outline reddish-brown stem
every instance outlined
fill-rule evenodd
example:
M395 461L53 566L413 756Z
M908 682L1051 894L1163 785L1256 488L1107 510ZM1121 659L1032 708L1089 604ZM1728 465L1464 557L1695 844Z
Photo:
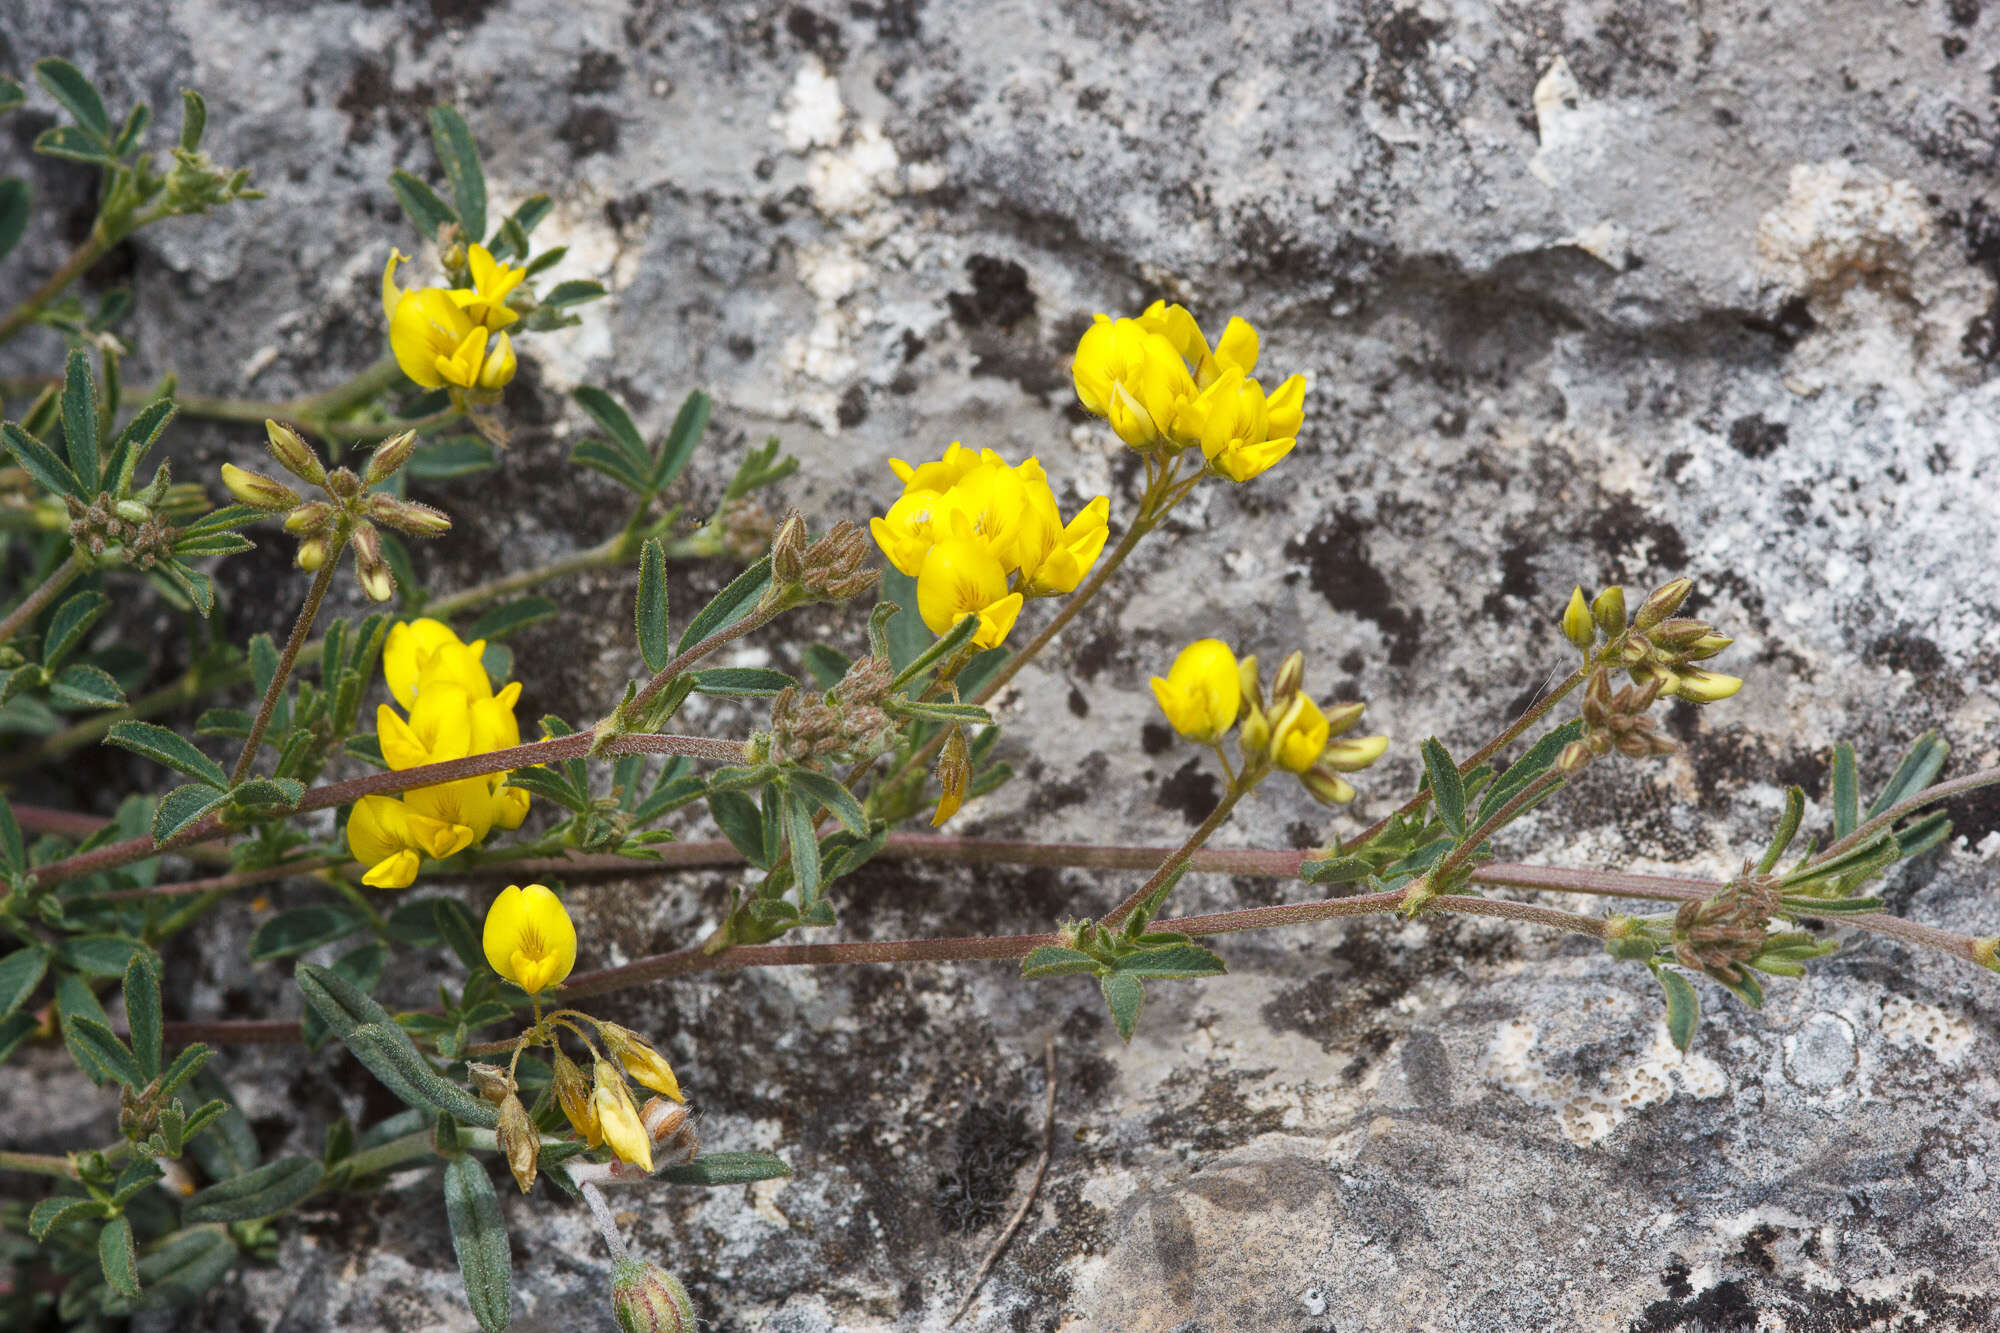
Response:
M1973 790L2000 783L2000 766L1984 769L1928 787L1857 827L1854 832L1830 845L1814 856L1813 864L1823 863L1869 840L1907 815Z
M1101 925L1107 928L1116 928L1178 870L1187 865L1195 853L1222 824L1248 789L1243 783L1233 782L1225 796L1179 848L1160 863L1149 878L1102 918Z
M707 636L675 656L640 689L626 707L627 715L636 716L655 696L688 667L725 645L752 632L771 621L786 608L780 604L772 607L756 609L742 619Z
M330 585L347 541L347 528L343 525L339 530L312 582L282 652L275 672L265 691L257 713L230 777L231 786L242 784L255 762L260 745Z

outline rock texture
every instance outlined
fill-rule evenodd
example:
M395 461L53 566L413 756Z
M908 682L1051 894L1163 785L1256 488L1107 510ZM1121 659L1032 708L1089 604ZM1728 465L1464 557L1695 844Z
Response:
M1269 655L1304 646L1321 697L1363 697L1397 744L1351 817L1274 786L1222 834L1223 845L1317 845L1407 791L1423 736L1471 747L1520 710L1566 658L1550 623L1572 586L1696 577L1702 614L1739 635L1723 665L1751 682L1727 705L1668 715L1685 752L1654 768L1600 766L1504 850L1561 864L1724 873L1757 846L1791 781L1818 795L1832 742L1850 739L1877 780L1917 732L1941 727L1966 767L1995 759L2000 445L2000 14L1974 0L1831 6L1629 0L1144 6L1119 0L678 5L665 0L364 0L363 4L17 0L0 22L19 57L65 53L121 97L207 91L215 156L254 167L270 201L147 235L95 279L136 286L134 377L172 365L187 385L281 396L326 385L376 355L383 252L411 240L383 180L393 166L433 172L421 109L449 98L481 136L498 201L546 187L559 203L541 234L616 293L576 330L526 343L505 471L427 497L478 520L428 554L440 588L596 541L612 522L608 487L560 462L584 424L562 391L606 383L656 431L690 385L713 390L725 439L778 434L806 465L787 497L827 520L881 511L888 457L929 454L954 439L1042 457L1067 504L1103 492L1130 513L1134 462L1071 403L1065 357L1090 316L1165 296L1261 327L1268 366L1313 377L1299 450L1257 484L1206 489L1008 699L1016 782L960 816L963 830L1052 839L1177 840L1217 795L1206 763L1161 732L1144 682L1194 632ZM1057 1147L1041 1197L967 1319L978 1328L1117 1332L2000 1328L1994 978L1864 937L1750 1014L1712 989L1694 1053L1673 1053L1649 979L1578 941L1460 921L1293 930L1228 939L1229 978L1155 990L1138 1039L1123 1048L1084 983L1022 984L1007 966L735 974L620 996L607 1011L668 1041L712 1148L773 1148L797 1171L783 1188L638 1193L625 1201L634 1242L680 1271L714 1330L941 1329L1012 1204L1038 1133L1043 1039L1058 1042ZM277 1263L244 1265L195 1317L212 1329L469 1329L433 1181L324 1207L284 1231ZM1037 929L1115 901L1122 876L879 864L841 886L842 930L857 936ZM578 579L565 617L515 645L531 711L591 716L632 669L626 576ZM580 1208L512 1196L520 1329L607 1327L606 1260ZM248 1049L223 1062L267 1150L315 1143L331 1115L384 1109L345 1058ZM695 939L725 897L712 873L578 889L588 964L616 963ZM1894 910L1971 934L2000 929L1992 882L2000 803L1958 805L1958 839L1891 881ZM237 904L178 953L186 1016L290 1011L283 976L236 962L253 916ZM10 290L51 268L89 202L77 175L35 161L43 233L0 271ZM281 554L233 565L230 614L245 628L289 614ZM1178 899L1192 910L1280 900L1281 884L1194 876ZM195 468L254 451L245 432L188 425L174 447ZM50 1055L0 1105L56 1105L79 1095ZM101 757L70 775L82 803L134 775ZM681 608L728 577L719 564L676 571ZM688 498L713 500L731 459L712 447ZM185 652L180 626L133 619L142 634ZM415 1003L428 983L413 964L388 984Z

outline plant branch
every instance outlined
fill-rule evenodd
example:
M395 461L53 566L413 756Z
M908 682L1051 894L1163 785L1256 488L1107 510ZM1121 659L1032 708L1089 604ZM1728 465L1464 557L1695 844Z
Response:
M8 341L58 298L69 285L86 272L111 249L115 242L108 237L102 224L93 226L91 233L54 273L0 320L0 343Z
M760 607L733 624L716 631L676 655L640 689L626 707L629 715L635 715L675 678L689 666L729 643L750 633L768 623L788 608L781 603L767 608Z
M1150 877L1108 913L1099 924L1108 929L1117 927L1158 888L1189 862L1195 853L1222 824L1254 783L1240 783L1232 783L1224 797L1178 849L1161 862Z
M0 644L3 644L17 632L28 625L72 582L86 571L87 565L79 552L73 550L67 559L57 568L0 622Z
M258 711L230 776L230 784L233 788L244 781L253 765L263 738L281 698L337 568L347 540L347 530L342 526L315 575L282 652L273 677L266 689Z
M59 1155L0 1151L0 1171L12 1171L68 1179L77 1179L77 1173L70 1159Z
M1928 787L1858 826L1852 833L1828 846L1813 857L1811 864L1823 863L1869 840L1901 819L1926 807L1984 787L2000 783L2000 767L1990 767Z

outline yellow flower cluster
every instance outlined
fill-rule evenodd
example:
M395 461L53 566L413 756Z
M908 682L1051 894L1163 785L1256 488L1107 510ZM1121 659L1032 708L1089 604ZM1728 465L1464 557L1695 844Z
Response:
M1184 738L1215 747L1241 717L1238 741L1250 780L1274 766L1297 775L1310 794L1325 805L1354 800L1356 790L1338 774L1367 768L1387 750L1387 736L1337 740L1358 723L1366 705L1352 702L1325 713L1303 690L1303 654L1295 652L1281 664L1268 705L1261 690L1256 657L1237 658L1225 642L1203 638L1182 649L1166 677L1152 677L1151 686L1168 721Z
M939 460L914 466L898 458L890 461L905 490L885 516L871 520L871 533L894 568L917 580L917 609L926 626L941 636L970 614L980 621L972 642L981 649L999 645L1011 629L1025 598L1067 594L1075 589L1096 561L1107 539L1108 498L1098 496L1065 524L1041 464L1033 457L1014 467L993 450L970 450L954 441Z
M392 696L408 713L407 719L385 704L377 708L378 736L384 759L392 770L402 770L507 748L521 743L513 710L521 689L516 681L495 692L482 662L485 641L464 644L448 626L432 619L399 623L388 633L383 652L383 671ZM366 795L354 805L345 829L349 850L368 870L362 881L372 887L401 889L414 882L421 858L442 859L483 841L494 828L517 829L530 808L527 790L507 785L504 772L409 791L400 796Z
M1240 483L1260 475L1292 450L1303 419L1304 377L1295 373L1269 395L1251 374L1260 355L1257 331L1240 317L1232 318L1212 349L1189 311L1157 301L1135 320L1099 314L1080 342L1072 367L1077 397L1089 411L1106 419L1120 438L1136 450L1177 452L1199 446L1211 472Z
M396 266L408 257L393 249L382 276L382 297L393 355L406 376L424 388L448 387L456 392L490 399L513 378L518 364L505 328L519 317L505 303L507 295L525 278L526 269L500 264L483 245L473 244L467 252L471 287L452 289L431 287L403 290L395 281Z

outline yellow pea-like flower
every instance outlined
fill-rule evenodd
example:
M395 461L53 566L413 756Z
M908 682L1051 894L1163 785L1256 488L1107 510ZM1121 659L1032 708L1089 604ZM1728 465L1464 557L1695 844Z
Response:
M1196 384L1181 353L1166 335L1147 329L1138 321L1099 315L1080 341L1073 363L1073 378L1079 401L1092 413L1105 418L1122 440L1137 450L1175 444L1167 432L1182 406L1196 396Z
M510 885L497 897L486 915L482 940L485 957L498 974L531 994L537 994L561 983L574 967L577 943L575 928L557 896L544 885L532 884L524 888Z
M515 322L520 316L504 304L506 297L526 277L526 268L500 264L483 244L469 246L467 257L473 287L469 289L453 289L450 296L471 319L496 332Z
M509 831L519 828L525 820L530 808L530 794L525 788L504 784L506 774L496 774L493 779L504 785L497 785L493 791L493 827Z
M489 352L490 327L475 320L449 290L439 288L399 289L393 271L404 256L393 250L383 275L382 292L392 352L405 375L424 388L450 387L462 390L496 391L511 379L517 366L506 334L501 334Z
M484 639L465 645L446 623L426 618L394 624L385 639L382 657L383 674L393 697L406 711L413 706L423 685L434 682L455 685L475 700L493 696L491 681L483 666Z
M461 758L473 753L470 703L464 691L454 686L434 686L416 700L407 722L386 704L377 706L378 739L384 759L390 768L398 771L431 763Z
M372 888L405 889L415 880L421 859L421 850L410 827L404 803L392 796L368 795L356 802L350 813L345 832L349 850L358 862L369 867L362 882Z
M517 681L505 685L498 693L486 698L471 698L468 704L467 714L470 731L470 754L483 754L520 745L520 731L513 709L521 694L521 683Z
M1045 485L1033 502L1034 523L1024 527L1019 550L1025 591L1036 596L1062 595L1073 591L1094 565L1108 538L1108 497L1097 496L1065 526Z
M901 459L892 458L889 463L891 469L905 485L905 496L915 491L926 490L941 493L948 491L968 473L987 459L998 460L999 455L990 450L978 451L966 448L961 442L953 441L938 461L913 465Z
M600 1057L594 1068L593 1108L604 1140L619 1158L639 1166L648 1173L652 1170L651 1141L625 1082L617 1067Z
M941 492L929 489L910 489L892 505L885 516L870 520L870 532L892 566L905 575L915 577L935 540L935 519L944 498Z
M1295 376L1268 400L1258 382L1232 367L1224 372L1181 412L1175 423L1176 430L1200 446L1213 471L1235 482L1245 482L1263 473L1293 449L1302 415L1303 377Z
M1152 677L1150 684L1169 723L1184 737L1201 744L1215 744L1234 724L1243 698L1238 661L1230 648L1220 640L1209 638L1190 643L1177 656L1166 677Z
M981 649L997 646L1010 631L1023 603L1022 593L1008 591L1007 572L994 552L978 539L958 535L935 544L927 554L917 577L917 602L920 617L934 634L945 635L966 615L976 615L981 623L972 642Z
M1272 761L1279 767L1295 774L1302 774L1313 766L1327 746L1330 727L1327 719L1310 696L1300 693L1294 696L1282 715L1273 722L1268 747Z
M599 1031L608 1049L622 1066L625 1073L636 1082L652 1091L680 1102L686 1101L673 1070L656 1048L640 1034L614 1023L600 1023Z
M1668 684L1661 691L1662 695L1676 696L1701 704L1711 703L1732 697L1742 688L1743 680L1735 676L1693 667L1681 667L1668 672Z
M595 1111L589 1082L580 1069L562 1050L559 1044L553 1048L552 1061L553 1073L551 1083L559 1105L575 1131L591 1147L599 1146L603 1141L602 1131Z
M483 841L495 823L496 801L490 779L484 775L415 789L404 794L412 828L421 842L427 838L431 844L430 853L434 859L440 859Z

